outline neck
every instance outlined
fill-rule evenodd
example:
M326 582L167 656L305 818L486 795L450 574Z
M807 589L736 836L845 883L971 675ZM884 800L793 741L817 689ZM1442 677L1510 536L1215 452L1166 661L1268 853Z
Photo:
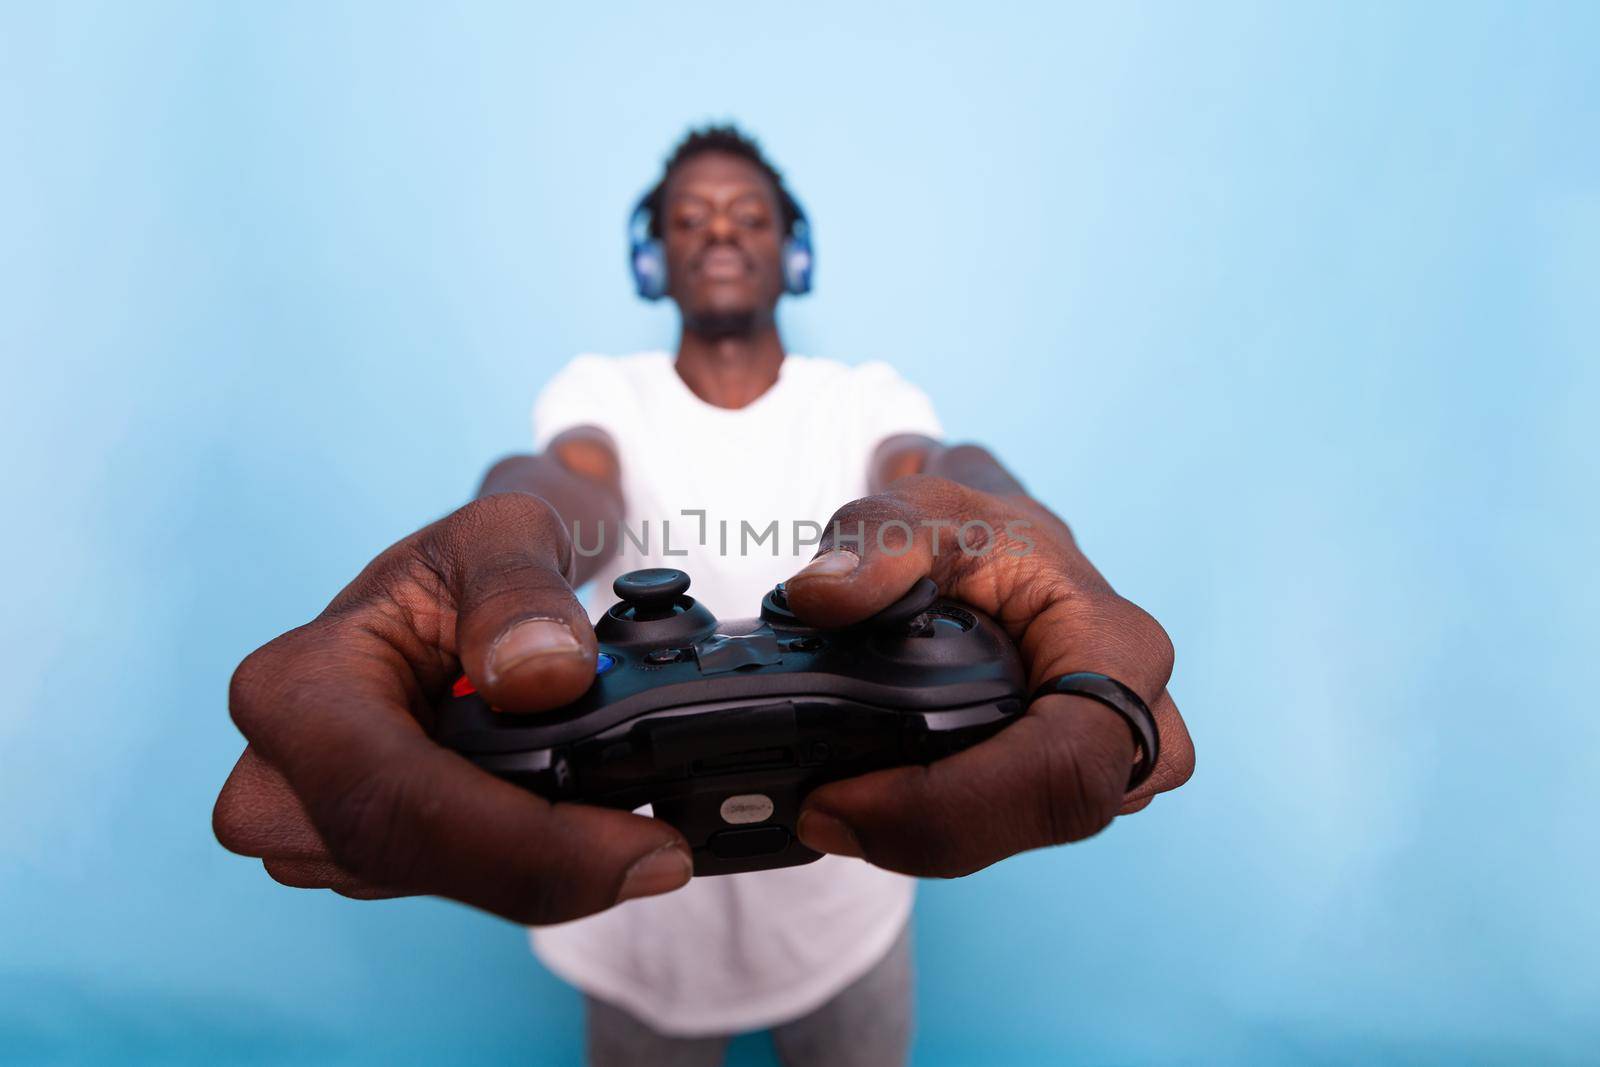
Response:
M677 350L675 367L680 377L699 398L714 406L732 409L745 407L766 392L777 380L785 353L775 323L769 319L746 331L730 332L699 330L685 323Z

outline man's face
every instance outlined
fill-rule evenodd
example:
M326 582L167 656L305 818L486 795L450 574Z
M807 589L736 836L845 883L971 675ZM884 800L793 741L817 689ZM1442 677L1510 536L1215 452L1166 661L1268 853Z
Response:
M732 328L741 323L769 317L784 290L781 265L782 217L774 184L756 165L740 157L709 151L688 160L673 171L663 198L660 223L667 263L669 292L688 324Z

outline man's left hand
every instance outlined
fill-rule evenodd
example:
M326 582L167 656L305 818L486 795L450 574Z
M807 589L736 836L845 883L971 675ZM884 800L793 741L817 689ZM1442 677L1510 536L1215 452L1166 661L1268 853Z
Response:
M877 494L847 504L831 518L815 559L786 583L789 604L800 617L816 625L837 626L859 622L891 604L923 577L933 577L942 594L991 615L1015 640L1027 669L1029 691L1059 675L1083 670L1108 675L1133 689L1151 708L1160 730L1160 758L1148 780L1130 793L1126 789L1136 750L1128 724L1114 712L1088 697L1045 695L993 738L930 765L893 768L821 786L805 802L798 829L802 841L818 851L863 857L877 866L917 876L963 876L1020 851L1084 839L1189 779L1195 762L1192 741L1166 687L1174 661L1169 636L1150 615L1118 595L1078 549L1066 524L1020 491L984 492L945 478L919 475L900 479Z

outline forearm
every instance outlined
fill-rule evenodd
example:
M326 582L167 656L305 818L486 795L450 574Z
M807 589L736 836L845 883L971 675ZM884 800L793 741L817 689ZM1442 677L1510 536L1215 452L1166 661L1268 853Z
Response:
M1001 496L1027 495L1026 489L987 449L975 444L963 444L952 446L937 446L929 455L922 472L985 492Z
M622 521L622 494L613 478L597 477L593 471L583 475L554 446L547 453L509 456L490 467L477 491L478 499L498 493L529 493L554 508L569 536L577 537L585 544L593 544L598 530L616 530ZM573 552L573 563L576 573L572 584L579 585L593 577L601 559L596 556Z
M877 450L869 477L869 486L872 492L878 492L899 478L920 474L938 477L985 492L1003 496L1026 495L1026 489L987 449L975 444L946 445L932 438L916 435L903 435L887 439Z

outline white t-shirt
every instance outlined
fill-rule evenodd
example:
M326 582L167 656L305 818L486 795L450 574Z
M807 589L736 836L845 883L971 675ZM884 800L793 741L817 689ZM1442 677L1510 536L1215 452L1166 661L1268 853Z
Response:
M601 546L597 531L578 529L578 548L605 557L589 605L594 616L611 603L611 579L637 567L672 566L691 575L691 593L722 620L757 616L762 596L810 559L821 527L839 506L866 493L870 458L884 438L906 432L938 437L943 433L928 398L882 361L852 367L830 360L788 355L772 388L744 409L720 409L699 399L679 377L667 352L620 357L580 355L545 386L534 407L535 446L542 451L562 431L587 424L609 432L620 454L628 533ZM693 880L680 891L626 902L596 916L531 931L534 950L550 969L585 992L623 1007L663 1033L690 1035L758 1030L792 1020L822 1005L878 962L894 942L910 914L915 881L850 858L826 856L810 865Z

